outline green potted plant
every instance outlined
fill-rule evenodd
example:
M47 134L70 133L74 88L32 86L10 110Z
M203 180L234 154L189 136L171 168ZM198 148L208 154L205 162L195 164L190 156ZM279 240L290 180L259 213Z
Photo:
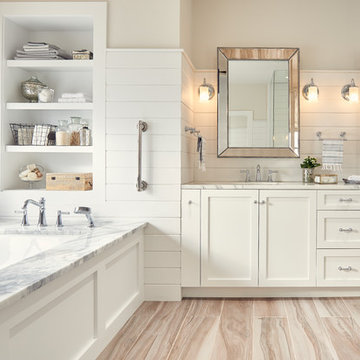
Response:
M303 182L305 183L309 183L313 182L313 169L317 167L322 165L316 161L318 160L314 157L312 157L308 156L308 157L304 159L302 163L300 165L303 170Z

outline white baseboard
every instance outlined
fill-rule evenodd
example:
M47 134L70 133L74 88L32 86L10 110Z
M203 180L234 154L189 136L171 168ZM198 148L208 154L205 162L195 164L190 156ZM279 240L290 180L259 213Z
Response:
M337 297L341 296L348 297L360 297L360 290L358 287L350 288L204 288L198 288L182 287L181 292L182 298L187 297L226 297L231 298L236 297L240 298L253 297L261 298L262 297Z
M144 293L145 301L180 301L182 297L181 296L181 289L180 285L145 285L144 289Z

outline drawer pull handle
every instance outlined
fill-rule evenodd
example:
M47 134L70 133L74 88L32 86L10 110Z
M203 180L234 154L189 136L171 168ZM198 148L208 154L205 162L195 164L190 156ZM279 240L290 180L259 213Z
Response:
M266 201L265 200L259 201L255 200L254 203L255 204L260 204L261 205L266 204Z
M354 200L351 198L340 198L339 201L342 202L351 202Z
M354 230L351 228L339 228L339 231L342 232L351 232Z
M338 269L340 271L352 271L352 267L350 266L345 267L339 266Z

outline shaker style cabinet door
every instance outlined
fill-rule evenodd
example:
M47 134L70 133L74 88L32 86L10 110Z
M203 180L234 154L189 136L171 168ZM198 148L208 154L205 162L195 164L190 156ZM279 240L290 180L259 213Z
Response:
M201 210L200 195L200 190L182 190L181 227L182 231L181 240L181 285L184 287L200 287L200 214Z
M308 190L261 190L259 200L260 227L259 242L259 286L279 287L284 286L316 286L316 191Z
M258 286L258 190L204 190L202 191L201 206L201 287L212 286L218 287L221 286Z

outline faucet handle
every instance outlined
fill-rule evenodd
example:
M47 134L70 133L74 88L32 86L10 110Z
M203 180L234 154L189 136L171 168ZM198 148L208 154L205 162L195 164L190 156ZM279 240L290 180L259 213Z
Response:
M250 174L249 169L241 169L240 172L242 174L246 174L245 181L246 182L250 182Z
M64 226L62 220L62 215L70 215L70 212L67 211L67 212L59 210L58 209L57 214L56 227L59 228L63 227Z
M273 170L269 169L268 172L268 182L272 182L273 181L272 176L272 174L275 174L279 172L277 170Z
M21 226L29 226L27 211L26 207L25 209L17 210L15 212L16 214L20 214L24 215L22 217Z

